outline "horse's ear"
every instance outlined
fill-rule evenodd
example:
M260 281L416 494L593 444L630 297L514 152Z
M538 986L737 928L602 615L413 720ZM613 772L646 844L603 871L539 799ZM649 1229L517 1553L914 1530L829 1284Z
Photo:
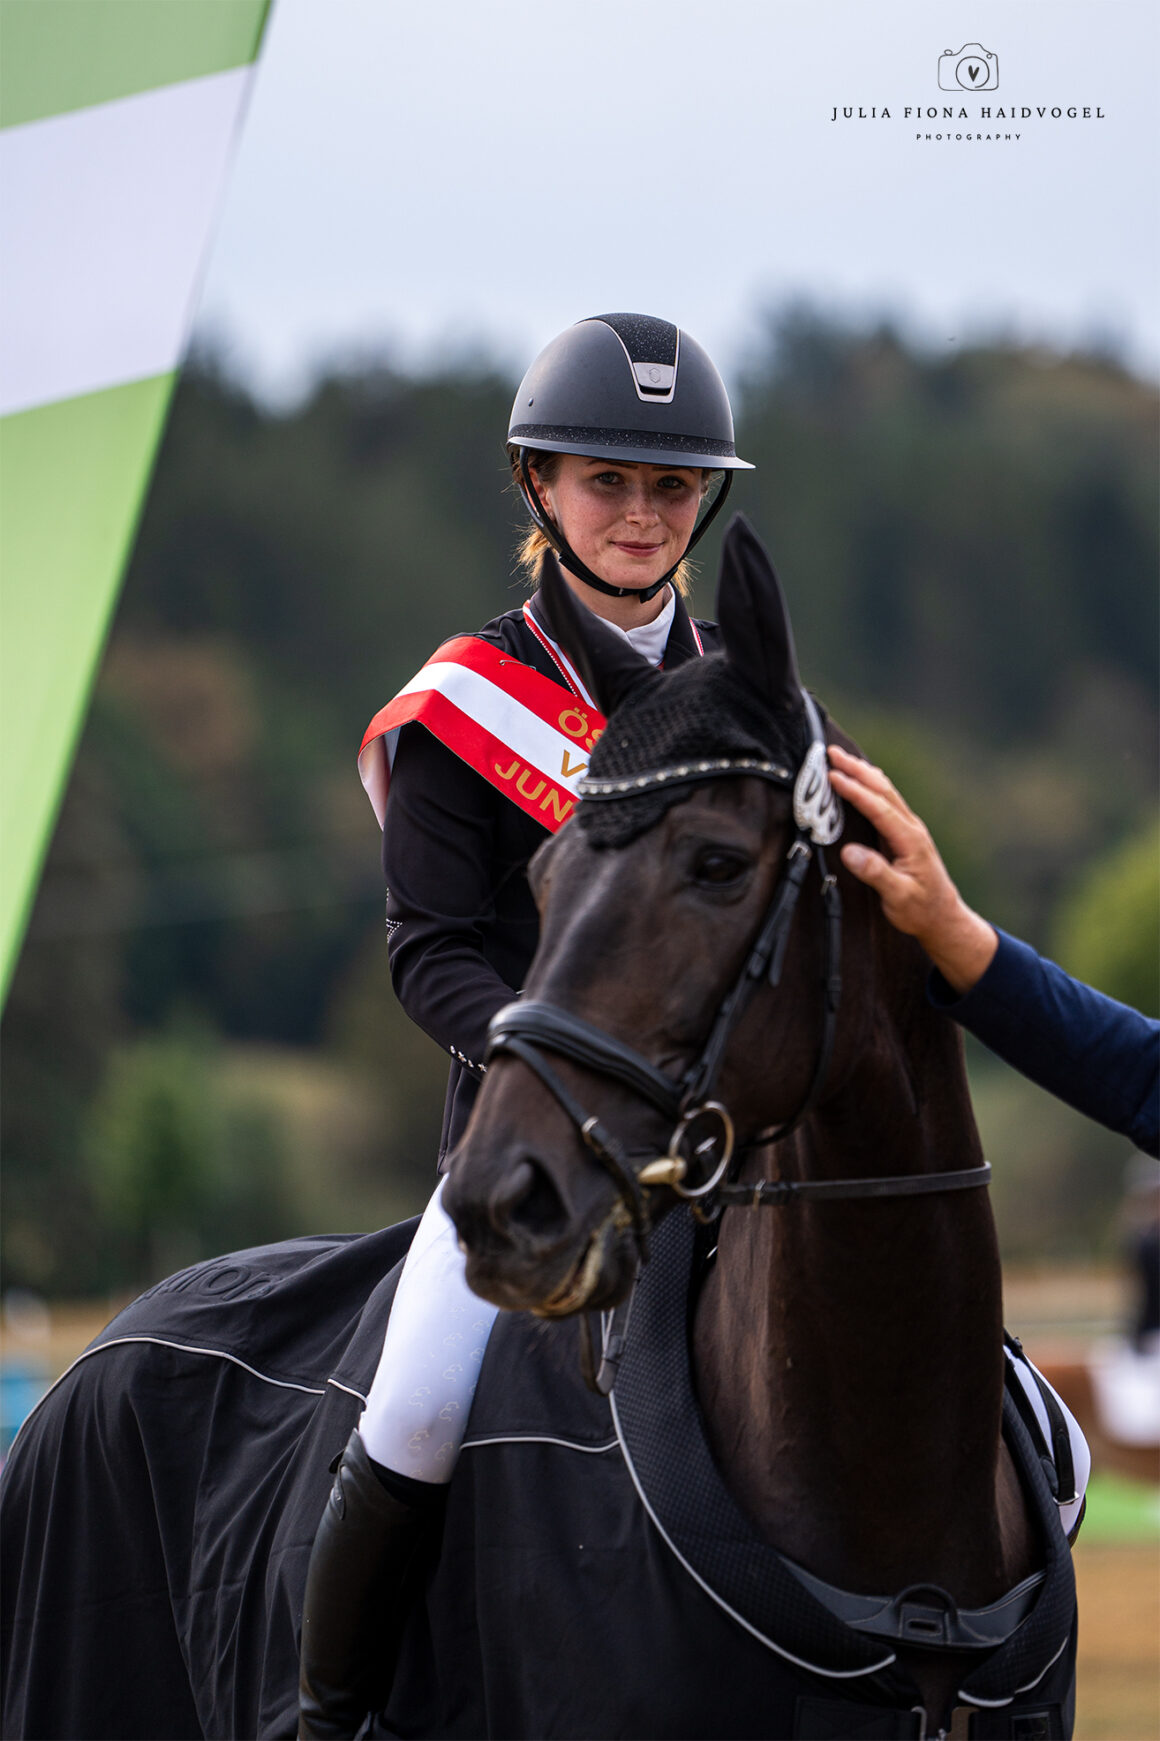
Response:
M601 713L608 717L639 685L661 681L660 673L630 643L576 598L564 577L554 552L546 549L541 558L538 580L540 592L551 632L574 665Z
M736 512L731 519L724 538L717 596L717 615L729 660L776 711L795 711L801 706L802 692L790 620L782 590L767 551L744 515Z

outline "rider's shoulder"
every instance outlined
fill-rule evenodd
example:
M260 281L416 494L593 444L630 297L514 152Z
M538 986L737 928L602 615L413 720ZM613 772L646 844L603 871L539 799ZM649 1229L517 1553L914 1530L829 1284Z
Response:
M466 635L490 644L521 663L525 664L560 683L565 681L542 640L530 627L522 607L516 607L494 617L480 628L470 631L460 631L447 640L461 639Z
M517 607L498 615L477 629L461 629L446 637L439 646L446 646L449 642L467 637L482 640L520 658L526 658L538 644L536 638L528 625L521 607Z
M474 632L475 637L502 648L518 657L527 659L539 644L527 621L522 607L516 607L495 617Z

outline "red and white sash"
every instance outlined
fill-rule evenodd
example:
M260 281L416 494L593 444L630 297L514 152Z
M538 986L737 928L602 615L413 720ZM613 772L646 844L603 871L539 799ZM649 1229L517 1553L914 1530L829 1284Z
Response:
M589 754L605 723L569 666L560 666L574 694L494 645L473 636L461 636L442 645L412 680L370 722L359 755L359 772L380 824L384 821L391 763L400 726L419 721L449 749L550 832L558 829L576 807L576 786L587 769ZM549 649L559 664L564 657L554 641Z

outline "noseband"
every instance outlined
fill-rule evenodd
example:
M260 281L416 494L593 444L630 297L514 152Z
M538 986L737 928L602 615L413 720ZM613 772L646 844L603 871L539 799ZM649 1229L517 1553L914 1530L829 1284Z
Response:
M752 774L794 791L795 830L773 895L741 971L719 1005L703 1049L679 1080L673 1079L624 1042L561 1008L540 1000L516 1001L499 1010L489 1026L487 1059L508 1053L527 1065L556 1099L617 1188L622 1224L632 1228L642 1263L647 1257L648 1193L662 1187L689 1201L699 1220L710 1221L728 1207L780 1206L799 1200L827 1201L926 1195L987 1185L990 1164L956 1172L838 1180L766 1179L742 1185L735 1178L744 1151L779 1141L800 1125L820 1097L832 1056L841 992L841 898L823 851L841 832L841 812L825 775L825 750L818 718L807 695L813 742L796 774L773 763L750 759L716 760L663 769L624 780L580 782L582 797L609 801L666 785L698 783L725 774ZM732 1120L727 1108L713 1096L731 1036L762 980L779 985L793 919L810 864L817 861L826 937L821 1036L811 1081L799 1109L780 1125L761 1130L737 1151ZM666 1155L636 1167L615 1136L582 1105L543 1056L546 1051L620 1083L674 1122ZM583 1300L552 1301L554 1314L574 1309Z

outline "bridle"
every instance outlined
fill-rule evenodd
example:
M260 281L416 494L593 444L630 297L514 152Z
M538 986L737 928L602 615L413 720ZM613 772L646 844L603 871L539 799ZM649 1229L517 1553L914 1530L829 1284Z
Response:
M616 1184L632 1224L642 1259L646 1256L647 1211L644 1193L663 1184L697 1205L702 1215L732 1199L725 1177L734 1156L733 1119L714 1094L729 1039L762 980L779 983L791 926L812 856L817 851L827 920L827 955L822 1037L809 1090L794 1116L753 1141L775 1141L797 1127L815 1103L827 1073L840 997L840 895L822 856L797 830L771 901L742 968L720 1004L700 1055L676 1081L625 1043L575 1015L541 1000L517 1001L500 1010L490 1025L488 1059L504 1051L519 1058L536 1074L570 1116L588 1146ZM618 1139L576 1099L542 1054L546 1050L621 1083L661 1112L674 1125L665 1157L636 1171ZM701 1180L691 1174L689 1148L702 1160L710 1148L716 1151L715 1164ZM714 1121L718 1134L707 1136L704 1126Z
M542 1000L513 1001L498 1012L489 1026L487 1059L509 1053L529 1067L559 1103L617 1188L617 1224L632 1228L641 1263L646 1262L650 1191L665 1187L687 1201L701 1221L713 1221L726 1207L776 1207L803 1200L823 1201L918 1196L983 1186L990 1182L990 1164L955 1172L834 1180L764 1179L748 1185L736 1178L744 1152L780 1141L798 1127L818 1102L830 1068L841 996L842 913L840 891L822 850L841 835L843 812L828 782L824 736L812 697L804 695L812 742L796 771L758 758L711 758L617 779L585 778L578 786L583 799L607 803L664 787L692 784L727 775L752 775L793 791L795 827L774 892L740 971L719 1005L701 1053L677 1081L625 1043L575 1015ZM797 1112L780 1124L760 1131L737 1149L732 1116L714 1094L731 1037L761 982L779 985L792 924L811 863L817 861L825 931L821 1037L810 1083ZM622 1084L674 1122L666 1154L637 1166L619 1140L576 1097L544 1057L546 1051ZM562 1315L584 1304L587 1277L541 1307L550 1315Z

